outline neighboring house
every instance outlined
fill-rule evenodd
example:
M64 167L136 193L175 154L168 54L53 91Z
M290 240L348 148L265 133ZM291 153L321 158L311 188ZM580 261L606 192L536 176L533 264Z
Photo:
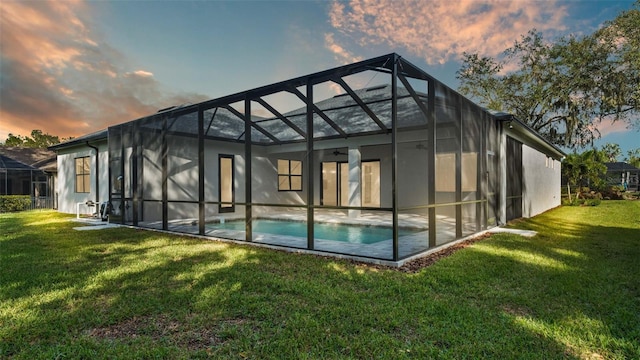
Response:
M0 146L0 195L28 195L32 197L32 206L40 208L46 207L51 208L55 207L55 187L57 170L56 159L56 153L47 149Z
M494 114L474 104L396 54L391 54L191 105L178 106L52 147L58 154L60 211L75 212L85 201L108 202L111 208L109 221L133 226L252 242L260 244L391 261L407 259L435 247L523 216L530 217L560 205L560 160L565 154L510 114Z
M609 185L615 185L620 186L624 189L630 191L638 191L639 189L640 170L632 165L624 162L610 162L605 164L607 168L606 178Z

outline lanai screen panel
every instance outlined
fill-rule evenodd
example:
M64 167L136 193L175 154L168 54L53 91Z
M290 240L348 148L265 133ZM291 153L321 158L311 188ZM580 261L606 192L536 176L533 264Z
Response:
M400 235L398 239L399 245L399 257L403 258L427 250L429 246L429 235L428 231L429 223L429 164L433 161L430 157L429 148L433 142L429 130L427 116L431 108L428 102L429 82L424 80L405 78L406 81L399 81L402 87L398 88L398 114L397 137L397 172L396 185L398 200L398 224ZM403 235L402 230L409 230L416 231L409 235Z
M140 216L138 226L162 229L162 212L163 188L162 184L163 174L163 159L164 139L163 124L166 124L167 115L158 115L139 120L137 130L139 133L140 153L138 169L139 169L139 185L138 194L140 201Z
M453 240L460 236L458 225L460 220L461 182L460 172L461 166L461 111L460 106L461 99L458 94L438 82L436 87L436 125L435 180L436 224L437 244L442 244Z
M483 129L484 131L485 112L478 108L476 105L465 99L461 99L461 128L462 132L461 141L462 150L460 160L461 164L460 168L461 174L461 193L462 209L461 220L462 236L466 236L478 232L482 229L483 204L482 187L482 143L484 138Z
M205 113L205 118L208 121L209 125L206 130L205 135L229 140L238 140L243 136L245 131L244 126L244 120L226 108L221 106L212 109L208 109Z
M111 127L108 130L109 160L109 200L111 208L111 212L109 216L109 222L122 223L124 219L123 214L124 207L123 196L123 184L124 182L122 154L123 150L122 145L122 131L123 125Z
M234 107L227 103L218 103L211 107L203 110L203 154L201 176L204 182L203 195L203 201L204 233L208 235L245 241L246 237L242 229L234 232L220 229L220 224L226 219L233 221L237 224L244 224L245 203L245 151L244 144L239 139L244 136L244 121L237 109L239 105L236 103Z
M123 204L122 205L123 223L131 225L134 223L134 213L135 209L134 202L134 191L137 185L137 153L136 153L138 145L135 140L136 136L134 130L134 123L127 123L122 125L121 130L122 162L121 174L122 178L121 184Z
M515 139L507 136L506 149L507 184L506 185L506 221L522 217L522 196L523 192L522 165L522 143Z
M251 241L296 248L307 248L307 205L306 198L308 169L309 165L305 148L306 124L306 114L298 112L298 122L291 116L290 109L304 107L304 104L300 98L287 91L278 89L273 92L252 99L249 104L251 112L251 142L250 151L251 177L246 179L251 185L251 217L249 225L251 229ZM304 89L298 88L294 90L304 96Z
M322 111L322 115L316 112L314 119L314 170L318 185L314 195L315 249L328 252L343 252L351 255L393 259L392 169L393 155L389 133L391 126L391 76L373 71L366 71L347 78L315 84L314 89L314 104ZM339 224L335 232L358 233L356 242L346 234L339 239L327 239L322 230L324 226L337 220ZM334 89L336 83L341 93L330 97L320 96L327 89ZM366 88L361 87L373 77L379 84ZM336 198L329 203L327 194L333 187ZM376 230L377 235L364 234L364 230ZM326 133L333 134L334 139L322 139ZM376 220L372 223L367 223L366 219ZM366 227L373 224L373 228Z
M167 129L165 138L166 148L166 181L167 217L169 229L189 233L198 233L197 223L199 216L199 196L198 135L198 109L191 109L185 112L177 111L169 115L167 119Z
M487 191L486 198L487 202L486 206L487 210L487 227L497 227L499 206L499 181L500 177L499 156L500 151L499 138L499 122L495 121L489 115L485 115L487 118L485 125L487 137L487 153L486 157L487 165Z
M32 191L32 170L6 169L0 169L0 195L30 195Z

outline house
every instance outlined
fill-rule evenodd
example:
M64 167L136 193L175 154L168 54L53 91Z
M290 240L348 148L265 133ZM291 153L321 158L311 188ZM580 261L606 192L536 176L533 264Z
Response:
M206 236L307 251L315 251L385 261L400 261L441 245L474 234L516 218L533 216L560 205L560 160L565 154L510 114L487 112L395 53L206 101L174 107L51 147L58 152L60 211L73 212L88 201L109 204L109 221L138 227Z
M607 183L610 185L616 185L621 187L625 190L632 191L639 191L640 170L632 165L624 162L609 162L605 164L607 168L606 175Z
M18 147L0 146L0 195L28 195L32 197L32 207L41 208L51 208L55 207L55 195L54 191L55 187L57 168L56 153L47 149Z

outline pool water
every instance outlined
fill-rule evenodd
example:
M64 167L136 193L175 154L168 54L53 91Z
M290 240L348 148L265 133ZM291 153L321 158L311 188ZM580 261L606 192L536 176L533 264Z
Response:
M391 227L364 226L341 224L315 223L314 228L314 237L317 239L322 239L353 243L367 244L371 244L392 238L392 231ZM284 221L259 219L253 221L253 232L300 237L306 238L307 234L307 226L306 222L292 221ZM208 224L207 227L212 230L219 229L245 231L245 223L243 219L242 221L229 221L224 223ZM399 236L409 235L417 231L403 229L399 229Z

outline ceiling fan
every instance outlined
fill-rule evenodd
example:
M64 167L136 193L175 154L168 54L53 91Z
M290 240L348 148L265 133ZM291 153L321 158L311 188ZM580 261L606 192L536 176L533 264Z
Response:
M335 156L342 155L348 155L347 153L341 152L337 149L336 148L333 152L334 157Z

